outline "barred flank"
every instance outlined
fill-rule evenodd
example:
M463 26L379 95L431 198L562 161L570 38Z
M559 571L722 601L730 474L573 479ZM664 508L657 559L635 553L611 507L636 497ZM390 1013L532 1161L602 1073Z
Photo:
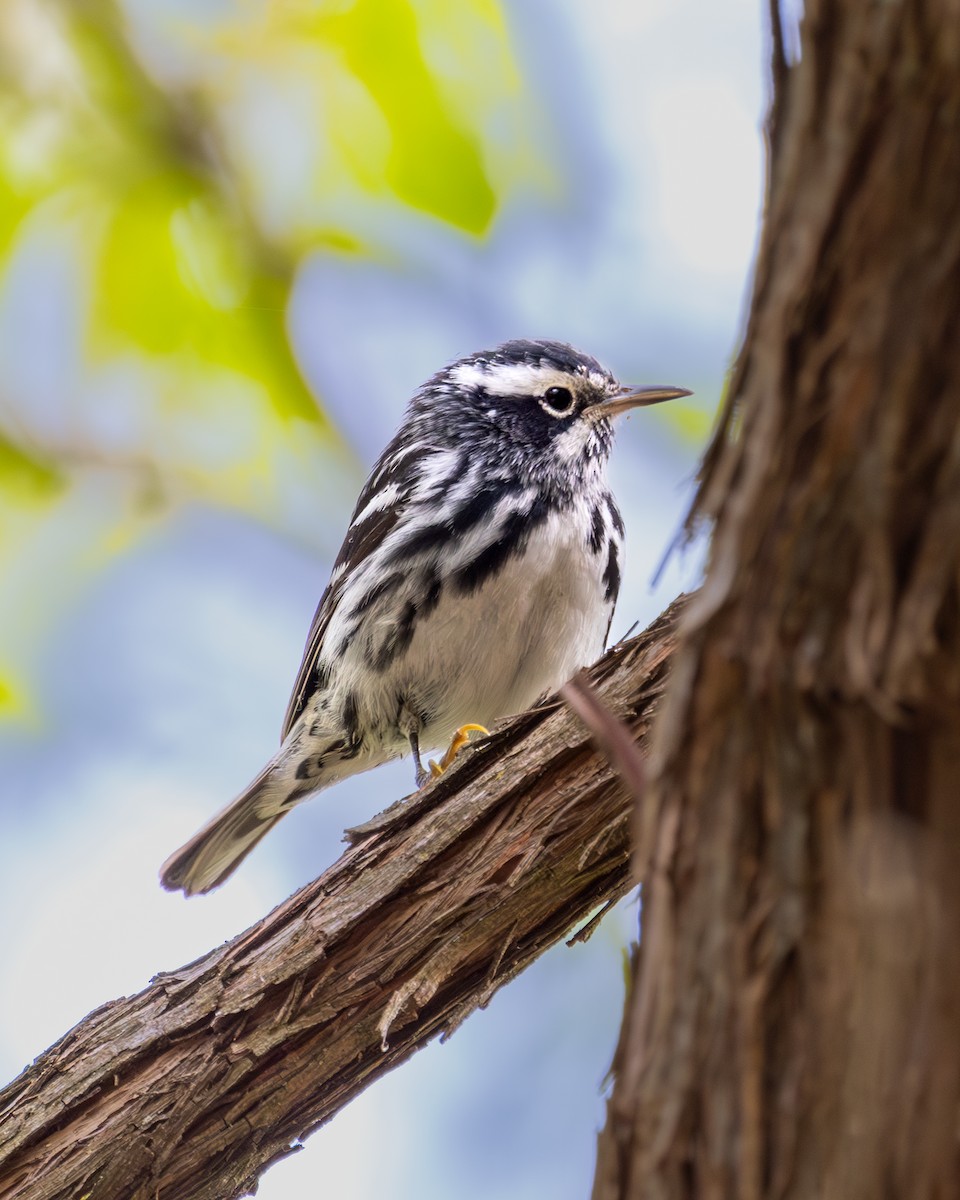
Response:
M540 493L535 496L529 508L512 511L504 523L499 537L483 549L474 559L459 570L454 577L455 586L463 595L475 592L492 576L499 572L509 559L523 552L533 534L555 508L546 494Z

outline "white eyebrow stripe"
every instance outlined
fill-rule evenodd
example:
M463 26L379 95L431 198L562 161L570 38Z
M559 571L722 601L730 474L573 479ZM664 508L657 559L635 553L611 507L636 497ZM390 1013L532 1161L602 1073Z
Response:
M550 386L569 386L580 378L553 367L524 363L499 364L495 363L463 363L453 368L450 373L451 380L459 386L466 388L481 388L490 396L542 395Z

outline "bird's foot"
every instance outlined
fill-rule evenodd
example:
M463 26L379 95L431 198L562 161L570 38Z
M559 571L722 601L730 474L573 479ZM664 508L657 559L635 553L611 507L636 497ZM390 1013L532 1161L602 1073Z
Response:
M438 763L429 759L429 775L425 775L425 780L431 778L438 778L450 767L459 751L470 742L469 734L475 732L485 736L489 736L489 729L479 724L466 724L457 729L447 750Z

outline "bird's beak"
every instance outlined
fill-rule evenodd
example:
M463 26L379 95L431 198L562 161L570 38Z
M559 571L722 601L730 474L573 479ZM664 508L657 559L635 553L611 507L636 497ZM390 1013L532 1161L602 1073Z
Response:
M609 399L593 405L583 410L583 415L592 420L613 417L632 408L656 404L693 394L690 390L668 385L657 385L642 387L625 387L616 395Z

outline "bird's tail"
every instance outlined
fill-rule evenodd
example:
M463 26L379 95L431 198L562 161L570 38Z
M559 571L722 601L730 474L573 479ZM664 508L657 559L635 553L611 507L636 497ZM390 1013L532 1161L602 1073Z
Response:
M233 802L214 817L167 860L160 869L160 880L164 888L171 891L182 890L187 896L206 893L224 882L256 845L290 808L290 804L278 803L276 782L269 766Z

